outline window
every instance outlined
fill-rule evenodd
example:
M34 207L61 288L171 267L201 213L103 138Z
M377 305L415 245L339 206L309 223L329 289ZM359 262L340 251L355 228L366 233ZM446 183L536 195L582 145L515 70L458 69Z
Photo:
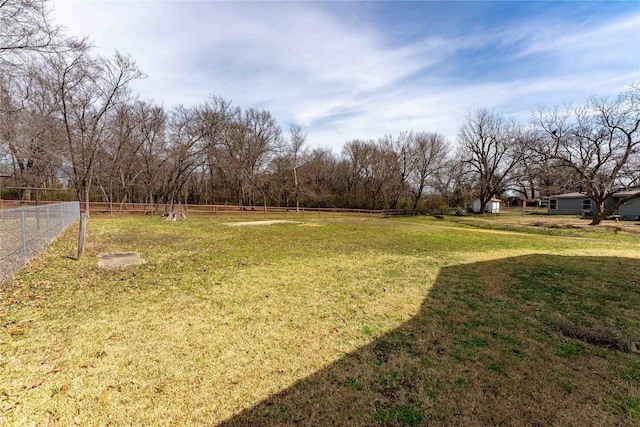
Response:
M590 210L591 208L591 199L583 199L582 205L582 209L586 211Z
M557 199L551 199L549 202L549 208L552 210L557 210Z

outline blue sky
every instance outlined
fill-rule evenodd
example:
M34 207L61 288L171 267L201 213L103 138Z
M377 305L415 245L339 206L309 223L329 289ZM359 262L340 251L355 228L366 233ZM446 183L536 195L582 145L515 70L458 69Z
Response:
M294 122L302 127L310 147L328 147L338 152L346 141L357 138L376 138L408 130L440 132L454 141L467 111L485 106L525 123L533 111L543 107L585 104L590 96L615 96L640 77L640 1L573 1L487 1L341 2L88 1L52 0L54 21L76 35L88 35L102 54L109 55L116 50L131 54L148 77L133 85L142 98L154 100L169 108L176 104L195 105L212 93L231 100L235 106L265 108L272 112L285 131Z

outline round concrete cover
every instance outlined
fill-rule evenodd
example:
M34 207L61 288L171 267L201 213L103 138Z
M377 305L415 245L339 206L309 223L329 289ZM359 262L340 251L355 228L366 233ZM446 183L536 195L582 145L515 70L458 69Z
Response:
M105 267L112 267L125 266L137 264L141 264L145 262L138 253L134 253L130 252L130 253L101 254L98 255L98 266Z

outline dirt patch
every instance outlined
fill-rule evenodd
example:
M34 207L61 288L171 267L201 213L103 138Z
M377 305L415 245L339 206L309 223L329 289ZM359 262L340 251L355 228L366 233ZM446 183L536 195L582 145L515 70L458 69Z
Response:
M279 220L263 220L261 221L236 222L229 223L225 223L222 225L233 226L256 226L260 225L283 224L299 224L303 223L299 221Z
M577 339L587 343L606 348L625 351L632 351L631 344L627 344L623 342L618 332L610 327L602 325L597 325L589 327L578 325L568 320L561 316L558 316L553 320L556 327L561 334L567 337Z
M119 267L145 263L145 261L139 254L135 253L117 253L113 254L98 254L98 266L103 267Z

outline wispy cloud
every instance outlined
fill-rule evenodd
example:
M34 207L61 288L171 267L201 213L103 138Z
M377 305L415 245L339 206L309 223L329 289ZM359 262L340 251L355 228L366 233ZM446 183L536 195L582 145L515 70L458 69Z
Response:
M619 60L625 58L636 60L640 41L640 14L622 16L603 22L583 22L577 23L564 20L557 20L542 27L545 31L540 31L541 25L535 21L529 24L527 28L518 27L519 36L527 45L523 50L519 52L519 56L524 57L537 54L549 54L561 59L565 57L572 60L578 58L590 62L615 59Z

